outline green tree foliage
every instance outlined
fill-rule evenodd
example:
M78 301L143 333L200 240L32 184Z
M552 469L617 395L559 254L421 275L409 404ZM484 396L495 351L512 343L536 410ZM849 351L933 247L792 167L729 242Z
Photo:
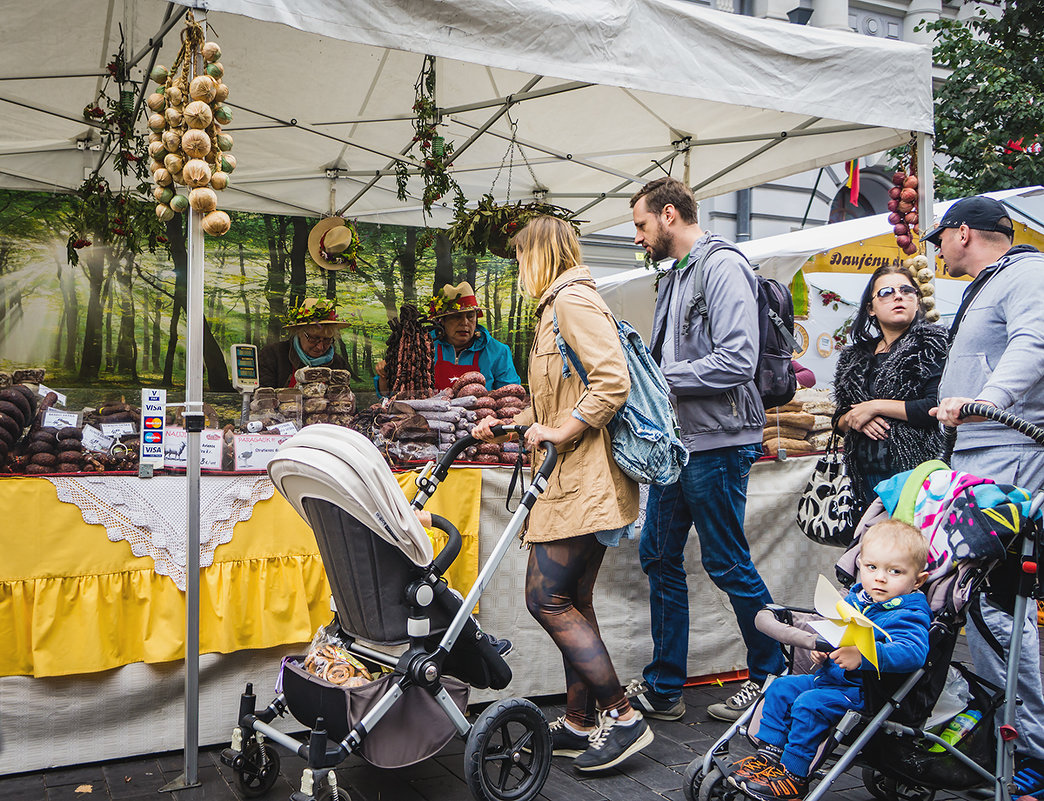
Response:
M936 150L944 158L937 160L936 179L938 196L948 198L1044 183L1044 154L1040 153L1044 137L1044 14L1038 0L1008 0L998 9L980 10L970 20L940 20L925 26L937 36L934 56L936 64L952 72L937 93L935 110Z

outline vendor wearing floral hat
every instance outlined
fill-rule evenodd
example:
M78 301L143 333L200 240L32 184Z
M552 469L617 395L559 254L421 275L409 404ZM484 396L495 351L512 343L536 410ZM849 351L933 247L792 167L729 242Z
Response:
M487 330L477 322L483 313L470 283L463 282L454 287L448 284L430 300L429 315L435 323L435 329L431 334L435 342L434 386L437 390L449 387L454 380L469 372L478 371L485 377L487 389L491 390L509 384L521 383L508 346L494 339Z
M293 333L289 339L265 346L259 353L259 377L261 386L274 387L291 387L295 385L294 373L300 368L306 366L324 366L333 369L349 369L346 360L335 352L334 345L340 329L352 324L337 319L334 302L323 299L305 299L300 305L290 310L285 317L285 329Z

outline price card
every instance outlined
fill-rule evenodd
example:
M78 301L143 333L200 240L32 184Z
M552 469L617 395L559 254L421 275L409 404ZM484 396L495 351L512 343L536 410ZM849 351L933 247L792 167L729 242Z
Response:
M268 463L278 450L279 446L290 437L286 435L256 434L239 434L234 437L235 470L265 470Z
M61 406L65 406L67 402L67 396L49 388L42 384L38 384L37 394L44 397L53 390L57 396L57 400L56 403Z
M137 426L134 422L119 422L117 423L101 423L101 432L108 436L116 438L120 438L126 435L134 435L138 433Z
M73 426L80 427L81 412L65 411L51 407L45 411L42 423L43 427L49 427L60 428Z
M297 434L298 428L294 421L288 421L269 427L268 430L278 432L279 434L290 435Z
M172 427L166 427L164 434L164 467L187 469L187 456L188 434L184 428ZM222 470L223 438L223 431L214 429L207 429L200 433L200 462L202 470Z
M111 437L106 435L100 430L90 425L84 425L83 430L82 445L85 450L96 452L108 453L115 440Z

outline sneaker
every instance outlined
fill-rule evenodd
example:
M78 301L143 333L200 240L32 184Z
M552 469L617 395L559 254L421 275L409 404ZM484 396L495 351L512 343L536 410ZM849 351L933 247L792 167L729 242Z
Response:
M486 640L501 657L505 657L513 650L513 644L509 639L503 638L498 638L491 634L486 632L479 632L480 636L485 638Z
M760 757L763 761L760 769L750 775L731 774L728 778L729 783L739 788L746 794L760 801L799 801L804 798L808 790L808 777L799 777L790 773L777 761ZM759 757L753 757L749 760L759 759Z
M778 765L778 756L759 753L752 756L748 756L734 762L730 767L728 776L729 782L738 787L738 782L744 779L756 777L771 766Z
M625 695L632 707L642 713L644 717L663 720L677 720L683 717L685 713L685 703L681 697L676 701L665 700L653 691L644 680L637 679L630 682L625 689Z
M747 680L736 693L723 702L709 705L706 710L710 716L716 719L729 722L739 719L749 707L755 703L760 696L762 691L760 686L753 681Z
M630 725L623 725L606 715L601 726L595 729L590 736L590 746L574 760L573 765L580 771L598 771L614 767L652 742L654 738L653 732L640 713L636 711L638 721Z
M1024 796L1038 796L1044 793L1044 760L1031 757L1022 757L1016 755L1015 773L1013 779L1014 788L1013 797Z
M589 736L595 731L579 734L573 731L565 725L565 716L563 715L549 723L552 745L552 755L574 758L585 752L590 745Z

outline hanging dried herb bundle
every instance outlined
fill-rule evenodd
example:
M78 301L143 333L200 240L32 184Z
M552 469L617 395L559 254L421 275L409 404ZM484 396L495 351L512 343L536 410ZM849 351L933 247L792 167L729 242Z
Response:
M386 364L391 393L399 398L426 398L434 394L432 383L434 372L434 354L433 341L425 327L419 310L414 305L404 304L399 311L399 320L388 323L392 333L387 342Z

